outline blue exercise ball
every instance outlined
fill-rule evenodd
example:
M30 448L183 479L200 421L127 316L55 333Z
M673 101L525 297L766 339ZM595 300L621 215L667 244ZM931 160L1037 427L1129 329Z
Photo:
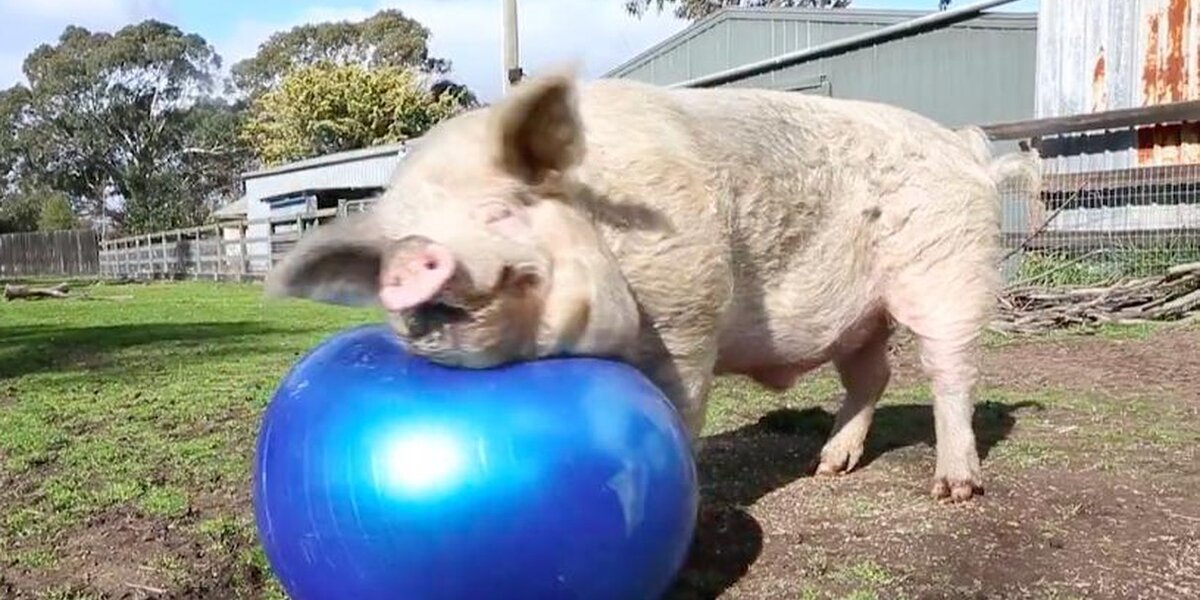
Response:
M395 335L382 325L368 325L336 333L300 359L283 379L263 414L253 469L253 503L260 540L269 563L285 591L295 600L554 600L649 600L664 595L681 568L692 540L698 506L696 471L685 427L662 393L635 369L621 362L579 357L554 358L478 370L444 367L407 353Z

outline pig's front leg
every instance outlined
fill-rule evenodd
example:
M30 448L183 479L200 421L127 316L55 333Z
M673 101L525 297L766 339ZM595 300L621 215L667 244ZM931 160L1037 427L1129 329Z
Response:
M864 344L853 351L835 358L834 363L845 391L845 396L836 417L832 433L821 451L817 473L821 475L839 474L853 470L863 454L865 440L878 402L889 382L891 373L889 364L887 343L890 332L886 324L880 324Z
M655 237L627 239L618 249L624 251L624 276L634 289L639 308L639 334L632 360L662 391L675 407L690 435L694 451L699 452L706 419L706 411L717 359L719 329L726 320L735 283L722 232L712 227L713 222L701 222L700 226L679 229L678 234L662 238Z
M686 427L695 451L700 451L701 441L708 404L708 396L713 384L713 367L716 361L716 342L714 333L706 329L682 330L670 328L660 332L651 326L643 334L634 363L658 387L671 403Z
M668 351L642 361L644 372L659 388L673 405L688 431L695 453L699 452L702 446L701 436L706 422L706 412L709 394L712 386L715 352L684 353L680 352L672 353Z

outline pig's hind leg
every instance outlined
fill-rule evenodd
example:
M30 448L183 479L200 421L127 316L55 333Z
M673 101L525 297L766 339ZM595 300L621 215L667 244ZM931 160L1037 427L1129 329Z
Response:
M930 262L919 261L897 275L887 295L888 309L896 321L910 329L917 338L923 370L931 380L936 441L936 464L932 493L934 497L955 502L968 500L983 492L980 464L972 422L974 407L972 393L978 378L977 357L979 339L994 301L995 271L983 247L968 247L960 249L957 255Z

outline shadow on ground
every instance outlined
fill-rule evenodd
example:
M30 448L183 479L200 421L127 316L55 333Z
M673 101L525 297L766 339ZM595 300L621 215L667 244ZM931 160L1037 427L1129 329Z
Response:
M808 475L815 466L822 445L832 429L834 415L822 408L782 409L770 412L751 425L707 438L698 465L701 480L702 508L690 556L674 588L668 596L672 600L695 600L716 598L739 581L759 557L763 548L763 529L746 508L764 496ZM916 445L934 446L933 412L929 405L904 404L879 406L859 470L889 451ZM1008 437L1015 423L1015 412L1038 405L1031 402L1012 404L986 402L977 404L974 423L981 458L985 459L994 446Z
M283 330L252 321L177 323L142 323L123 325L80 327L67 327L52 325L0 326L0 340L4 340L0 352L0 379L13 378L44 372L104 368L111 355L133 348L158 346L164 351L203 352L210 355L216 341L223 352L240 353L246 349L235 342L240 339L249 343L265 334L277 333ZM286 333L303 333L307 330L288 328Z

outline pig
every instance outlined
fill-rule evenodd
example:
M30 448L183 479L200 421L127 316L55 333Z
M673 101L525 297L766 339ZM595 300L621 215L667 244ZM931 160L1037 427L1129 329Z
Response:
M267 295L379 308L407 350L441 364L477 369L554 356L593 356L628 362L657 384L679 412L698 450L713 377L740 374L772 390L786 390L805 373L832 362L846 392L814 471L821 476L848 473L859 463L876 404L889 382L888 339L898 326L911 331L918 343L923 371L931 381L936 453L931 496L946 502L966 502L984 491L972 422L979 342L998 292L999 189L1008 178L1036 178L1032 161L1017 152L995 158L978 128L950 129L911 111L879 103L751 88L673 89L625 80L582 80L570 66L530 76L493 104L443 120L416 142L377 201L367 212L341 217L305 235L265 278Z

